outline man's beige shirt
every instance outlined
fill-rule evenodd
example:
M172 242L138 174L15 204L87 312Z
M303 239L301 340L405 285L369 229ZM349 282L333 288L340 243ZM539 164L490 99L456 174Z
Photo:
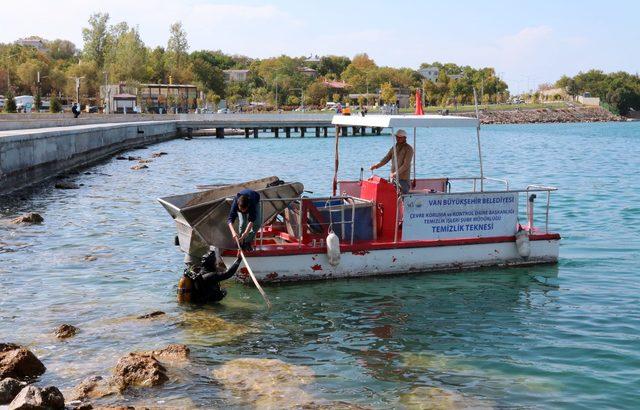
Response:
M407 142L400 144L396 143L398 170L397 174L399 180L410 180L411 163L413 158L413 149ZM394 150L393 146L386 155L382 159L378 165L383 166L392 159ZM391 172L395 172L394 162L392 160Z

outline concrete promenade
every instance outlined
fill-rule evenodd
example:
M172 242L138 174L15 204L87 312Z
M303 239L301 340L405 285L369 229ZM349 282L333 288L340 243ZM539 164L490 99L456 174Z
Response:
M211 130L219 138L224 138L226 128L244 129L244 136L258 138L260 132L269 132L275 137L290 138L292 131L301 136L327 137L333 115L328 114L195 114L173 115L88 115L75 119L67 115L49 116L18 114L27 116L21 121L17 115L0 116L0 194L6 194L21 188L44 180L78 167L87 165L108 157L120 151L141 145L151 144L180 136L189 137L195 131L204 129ZM344 126L340 135L364 135L366 130L360 127L354 127L348 131ZM380 129L371 129L371 133L380 133Z

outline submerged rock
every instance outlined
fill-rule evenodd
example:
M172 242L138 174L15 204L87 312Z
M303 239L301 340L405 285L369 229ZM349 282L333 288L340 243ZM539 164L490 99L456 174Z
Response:
M20 392L9 405L9 410L53 410L64 409L64 397L60 391L55 387L51 386L42 388L32 385L30 385L23 388Z
M150 163L154 161L151 159L141 159L139 160L138 161L138 162L143 164L146 163Z
M118 362L114 370L114 374L112 379L112 383L117 386L120 391L122 391L129 387L149 387L161 385L168 380L166 368L155 358L151 355L142 353L129 353L128 355L121 358Z
M164 348L159 350L154 350L146 353L163 362L185 362L189 360L190 353L190 349L186 345L180 344L171 344Z
M131 167L132 170L138 170L147 169L148 167L149 166L142 164L144 165L136 165Z
M276 359L241 358L230 361L213 371L213 376L235 395L238 395L258 408L276 408L301 406L314 402L313 398L299 387L310 382L315 378L312 370L306 367L292 365Z
M0 405L10 403L15 397L22 389L26 385L24 383L12 378L6 378L0 381Z
M77 386L74 389L72 395L72 400L96 399L108 396L117 393L118 391L117 387L113 385L100 376L93 376L85 379Z
M165 312L161 311L154 311L147 314L141 315L136 318L138 319L147 319L165 315Z
M118 156L117 155L116 160L127 160L127 157L123 156Z
M79 189L79 185L76 184L72 182L64 181L60 181L62 182L58 182L54 185L56 189Z
M39 224L43 222L44 220L42 216L40 214L31 212L18 217L14 218L11 222L15 224L25 223L34 224Z
M168 155L168 153L164 152L154 152L156 153L152 153L151 157L153 158L157 158L165 155Z
M141 157L128 156L127 159L127 160L132 161L138 161L142 159Z
M11 377L20 380L26 380L34 378L42 374L46 371L46 367L42 363L31 351L21 346L10 343L0 343L0 379Z
M420 386L413 389L409 392L401 395L399 401L405 408L414 409L431 409L435 410L456 409L466 408L479 409L490 409L494 407L489 403L481 400L465 396L457 392L436 387Z
M78 330L78 328L68 324L62 324L56 329L54 333L56 337L60 339L64 339L69 338L75 336Z

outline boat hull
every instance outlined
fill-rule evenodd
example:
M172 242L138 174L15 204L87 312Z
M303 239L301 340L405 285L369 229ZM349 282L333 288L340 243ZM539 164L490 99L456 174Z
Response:
M456 244L439 246L396 247L364 250L360 249L346 250L341 253L340 263L336 266L331 266L325 253L321 249L316 253L310 253L306 250L283 252L276 254L247 256L247 260L260 283L304 281L391 275L419 272L450 271L494 266L498 267L531 265L557 262L559 251L559 237L548 239L531 240L531 254L526 259L520 256L514 241ZM241 282L251 282L246 268L242 267L236 275ZM225 256L225 263L231 263L233 258Z

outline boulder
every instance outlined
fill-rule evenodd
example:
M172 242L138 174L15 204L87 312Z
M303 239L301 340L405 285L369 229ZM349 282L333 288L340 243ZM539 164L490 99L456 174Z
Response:
M138 170L147 169L148 167L149 166L143 164L141 165L136 165L131 167L132 170Z
M44 373L47 370L40 360L31 352L25 348L15 344L9 343L0 343L0 379L11 377L20 380L32 379Z
M11 223L18 224L23 223L38 224L42 223L44 220L42 216L40 214L36 213L28 213L26 214L13 219Z
M141 157L128 156L127 159L130 161L138 161L142 159Z
M118 362L114 370L114 374L112 380L113 384L121 391L129 387L148 387L160 385L164 383L168 380L166 368L160 364L160 362L151 355L143 353L129 353L128 355L121 358Z
M7 378L0 381L0 405L10 403L20 391L21 391L25 384L15 379L11 378Z
M57 189L79 189L79 185L76 184L72 182L71 182L66 181L56 182L55 187Z
M22 389L9 405L9 410L51 410L64 409L64 398L61 392L56 387L52 386L42 388L32 385L28 385Z
M127 157L122 156L118 156L117 155L116 160L127 160Z
M151 157L153 158L157 158L165 155L169 155L165 152L154 152L156 153L152 153Z
M64 339L75 336L78 330L77 328L71 325L67 324L61 324L55 331L55 336L60 339Z
M142 160L137 161L142 164L146 163L150 163L154 161L151 159L140 159Z

